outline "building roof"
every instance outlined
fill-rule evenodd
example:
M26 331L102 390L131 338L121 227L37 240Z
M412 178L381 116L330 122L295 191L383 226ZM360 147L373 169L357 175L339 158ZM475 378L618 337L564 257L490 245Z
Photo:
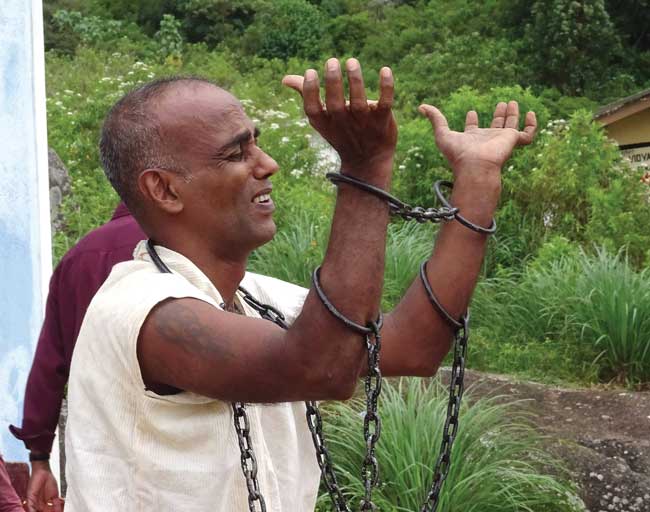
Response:
M609 124L615 121L633 114L646 108L650 108L650 89L646 89L635 94L621 99L599 108L594 117L605 124Z

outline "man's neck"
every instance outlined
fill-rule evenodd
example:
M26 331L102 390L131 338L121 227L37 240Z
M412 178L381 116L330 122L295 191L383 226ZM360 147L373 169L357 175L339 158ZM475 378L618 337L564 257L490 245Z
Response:
M190 244L192 243L175 244L171 242L160 241L159 243L165 247L174 251L178 252L187 258L202 271L219 292L225 304L226 308L231 308L233 304L235 293L246 272L248 254L237 257L220 255L217 255L202 243Z

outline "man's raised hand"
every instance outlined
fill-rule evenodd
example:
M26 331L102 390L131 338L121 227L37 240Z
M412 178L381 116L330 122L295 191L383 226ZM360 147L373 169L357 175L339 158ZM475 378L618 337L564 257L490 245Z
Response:
M511 155L514 148L518 146L530 144L533 140L537 127L535 112L527 112L523 130L519 131L519 108L516 101L511 101L507 104L502 102L496 106L490 128L479 128L478 114L474 110L467 113L464 132L450 131L446 118L437 108L429 105L421 105L420 110L432 123L437 146L446 158L457 177L474 169L499 171Z
M325 103L322 102L320 94L320 82L317 72L312 69L307 70L303 77L296 75L286 75L281 83L301 93L303 99L304 109L310 123L332 146L340 155L342 171L356 177L382 186L390 176L397 137L397 128L392 112L394 82L391 70L387 67L381 68L379 81L380 93L379 101L368 101L360 65L356 59L347 59L346 68L349 85L349 101L346 101L342 74L339 61L332 57L325 64Z

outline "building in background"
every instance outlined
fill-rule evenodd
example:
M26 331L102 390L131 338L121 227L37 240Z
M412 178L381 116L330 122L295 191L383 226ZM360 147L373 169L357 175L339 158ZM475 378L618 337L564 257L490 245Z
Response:
M650 168L650 88L636 94L622 99L600 108L594 117L604 126L609 137L617 142L622 152L631 162L635 166L645 166Z

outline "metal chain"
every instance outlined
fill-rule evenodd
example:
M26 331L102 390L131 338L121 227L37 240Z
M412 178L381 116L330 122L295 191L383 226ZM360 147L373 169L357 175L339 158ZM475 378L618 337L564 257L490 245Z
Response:
M239 402L232 403L234 423L240 449L241 465L248 491L249 512L258 512L255 504L259 504L259 512L266 512L266 505L260 490L257 474L258 468L250 435L250 423L246 411L244 403ZM282 314L275 308L258 303L245 289L240 288L244 294L244 300L248 303L264 317L273 321L285 329L287 325ZM161 273L173 273L156 252L153 242L150 238L147 242L147 250L153 262Z
M323 433L323 425L320 410L316 402L308 401L304 403L306 404L307 423L312 436L313 443L316 450L317 461L322 475L323 481L327 489L336 512L350 512L348 505L339 487L329 452L325 444Z
M381 421L378 411L378 401L381 391L382 377L379 365L381 346L380 325L371 322L372 334L367 334L365 338L368 355L368 372L365 379L366 411L364 418L364 437L366 444L366 455L362 463L362 477L365 494L360 506L360 511L374 511L379 509L372 501L372 489L377 485L379 478L379 465L375 453L375 448L381 433Z
M407 204L400 206L389 203L390 213L393 215L398 216L407 221L414 220L419 223L431 222L436 223L453 220L456 214L457 209L444 207L438 208L424 208L419 206L413 207Z
M469 316L465 315L462 320L463 327L455 332L454 349L454 357L451 371L449 389L449 396L446 419L444 424L439 456L436 463L432 484L430 490L420 512L435 512L438 506L441 490L451 467L451 454L454 442L458 433L461 402L464 390L464 377L467 349L469 337Z
M418 206L414 207L402 201L385 191L379 188L347 175L336 173L327 173L326 176L330 181L336 185L340 183L346 183L354 186L372 194L388 203L391 214L398 216L407 221L414 220L419 223L423 223L428 222L437 223L454 220L459 210L447 204L439 208L425 208Z
M330 455L324 439L322 417L317 403L313 401L306 401L306 418L316 452L316 456L323 480L333 504L335 512L351 512L337 481ZM270 321L284 329L289 328L284 315L274 307L260 302L256 299L244 288L240 286L239 290L243 295L243 300L260 314L262 318ZM249 507L251 502L251 489L249 485ZM242 467L244 468L243 456L244 452L242 450ZM242 407L243 414L246 414ZM246 468L244 472L246 477Z
M250 435L250 423L246 412L244 403L235 401L232 405L234 416L234 421L240 449L242 471L243 471L248 491L248 498L249 510L253 512L257 511L256 503L259 503L259 511L266 512L266 507L264 499L261 493L257 475L258 468Z

